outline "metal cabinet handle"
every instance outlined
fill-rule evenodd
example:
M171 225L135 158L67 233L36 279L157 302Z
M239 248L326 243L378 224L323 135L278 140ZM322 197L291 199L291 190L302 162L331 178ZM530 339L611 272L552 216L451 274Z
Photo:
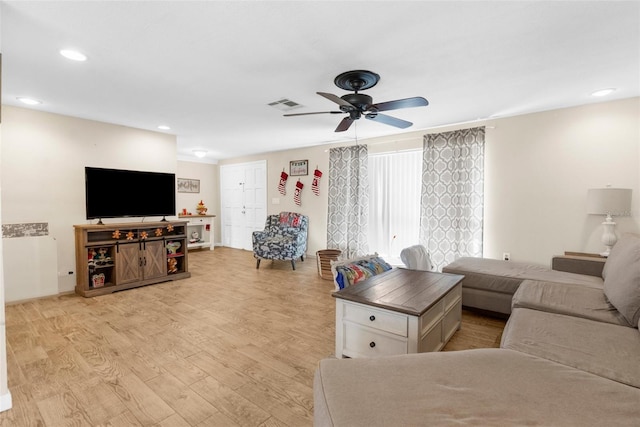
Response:
M373 322L374 320L375 322L375 317L376 316L372 315L369 317L369 320Z
M376 346L376 343L372 341L372 343L371 341L369 345L372 349L373 348Z

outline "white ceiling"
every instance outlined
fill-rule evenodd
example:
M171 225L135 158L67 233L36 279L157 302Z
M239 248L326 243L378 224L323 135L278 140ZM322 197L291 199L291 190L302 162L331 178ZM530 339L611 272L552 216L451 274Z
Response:
M640 2L586 1L543 2L539 1L408 2L400 1L128 1L41 2L1 1L1 38L3 59L2 104L23 106L15 98L26 95L44 101L34 109L152 130L165 123L177 137L179 158L195 160L193 149L208 149L206 161L354 139L356 130L359 139L401 133L397 128L361 119L345 133L333 133L342 115L282 116L283 112L266 105L285 97L303 105L295 113L336 110L336 105L314 92L347 93L332 84L336 75L347 70L366 69L382 75L379 84L365 92L378 102L416 96L428 98L430 106L392 111L387 114L415 123L406 132L479 119L506 116L640 95ZM60 48L75 47L89 57L85 63L72 62L59 55ZM616 92L604 99L589 96L593 90L615 86Z

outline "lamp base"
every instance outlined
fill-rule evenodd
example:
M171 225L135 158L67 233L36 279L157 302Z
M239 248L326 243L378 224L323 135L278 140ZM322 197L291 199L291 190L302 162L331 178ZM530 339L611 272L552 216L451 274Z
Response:
M615 228L616 224L609 214L606 219L602 224L603 228L602 242L607 249L603 252L599 254L604 257L608 257L610 253L611 249L617 242L617 237L615 232Z

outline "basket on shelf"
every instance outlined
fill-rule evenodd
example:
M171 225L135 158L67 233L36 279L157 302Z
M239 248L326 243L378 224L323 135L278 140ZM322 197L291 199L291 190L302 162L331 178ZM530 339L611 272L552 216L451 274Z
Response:
M317 257L317 261L318 273L322 279L327 280L333 280L333 276L331 270L331 261L336 261L341 254L341 250L335 249L324 249L316 252Z

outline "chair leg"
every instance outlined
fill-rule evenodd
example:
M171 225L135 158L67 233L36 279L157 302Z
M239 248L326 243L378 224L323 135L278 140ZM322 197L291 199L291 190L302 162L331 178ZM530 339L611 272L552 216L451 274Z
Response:
M301 257L301 261L305 262L304 261L304 255L301 255L300 259Z
M259 258L257 258L256 270L257 268L258 270L260 263L261 259Z
M295 260L291 260L291 262L293 270L295 270Z

